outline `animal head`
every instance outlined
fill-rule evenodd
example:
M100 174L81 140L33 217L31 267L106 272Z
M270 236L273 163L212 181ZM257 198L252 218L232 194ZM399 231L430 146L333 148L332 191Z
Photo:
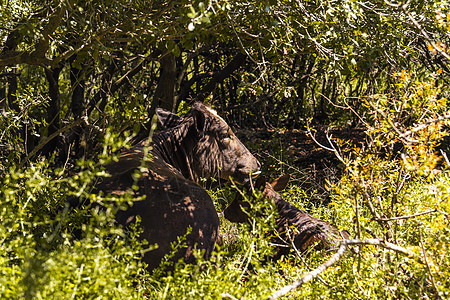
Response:
M290 177L289 175L284 175L269 183L266 180L265 176L258 177L256 181L252 187L249 182L244 189L251 192L252 189L262 190L260 201L266 199L281 199L281 196L276 192L284 190L287 185L289 181ZM247 222L249 217L246 212L249 208L249 202L247 202L242 194L238 192L234 200L228 206L224 211L225 218L232 222L239 223Z
M214 110L199 101L192 106L190 111L183 117L159 108L156 112L159 122L165 127L169 129L182 128L187 132L182 136L186 140L185 154L189 163L189 169L191 179L198 182L201 178L219 177L225 179L232 177L239 182L247 182L251 176L257 176L260 172L260 165L258 161L234 134L230 127Z

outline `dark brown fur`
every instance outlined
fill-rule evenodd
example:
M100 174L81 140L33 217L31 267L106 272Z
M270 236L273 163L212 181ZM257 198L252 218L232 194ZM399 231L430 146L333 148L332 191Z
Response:
M315 250L334 248L340 239L348 239L350 235L345 231L339 231L335 226L314 217L284 200L276 191L282 190L287 184L290 176L286 175L277 179L271 183L265 182L264 177L259 178L255 184L256 188L264 188L260 200L271 199L275 205L278 215L276 222L275 236L280 236L280 238L274 238L273 243L277 245L284 245L288 242L293 242L298 251L304 252L313 245ZM224 215L229 221L238 223L247 222L249 217L242 208L248 209L249 206L240 193L237 193L236 197L232 203L225 209ZM290 248L277 246L277 250L276 259L289 253ZM286 233L286 229L295 227L295 230L291 230L291 239ZM250 196L250 201L255 200Z
M117 213L116 218L120 224L128 225L140 215L142 231L141 238L158 245L158 249L147 252L143 258L151 270L157 267L163 257L171 251L170 243L176 241L177 237L185 235L189 226L193 229L186 239L186 247L176 253L174 260L182 258L187 262L194 262L193 251L194 247L205 251L206 259L210 256L218 237L219 219L209 194L196 183L202 178L235 176L238 180L244 181L253 173L259 173L259 163L235 136L226 123L212 111L201 103L196 103L184 118L163 110L157 112L160 122L169 128L155 135L151 144L151 158L147 163L137 183L138 188L135 192L131 190L133 183L132 175L142 163L144 156L144 142L123 152L119 160L107 166L107 170L112 176L104 179L97 188L105 193L121 195L126 191L132 191L134 196L146 196L145 200L137 201L128 209Z

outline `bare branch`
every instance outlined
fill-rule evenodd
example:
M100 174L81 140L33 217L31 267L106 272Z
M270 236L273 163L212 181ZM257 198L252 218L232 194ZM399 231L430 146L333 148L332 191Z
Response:
M323 145L319 142L317 141L315 137L312 133L311 130L308 129L307 133L318 146L328 151L336 153L337 151L333 145L331 143L331 145L333 148L328 147ZM330 140L329 138L328 140Z
M342 240L339 247L338 251L327 261L314 270L303 276L300 280L296 281L291 284L286 286L279 290L274 292L268 299L272 300L277 299L285 295L295 289L308 282L314 278L340 260L343 255L348 247L348 246L361 245L369 245L380 246L387 249L400 253L410 258L416 259L419 263L424 264L423 260L417 255L398 245L391 243L378 239L374 239L358 240L355 239L351 240Z
M327 261L314 270L307 274L299 280L291 284L286 286L279 290L273 293L269 298L270 300L279 298L285 295L291 291L306 283L316 277L321 273L334 264L340 259L345 252L347 245L345 242L341 242L340 246L337 252Z
M438 299L442 298L441 297L435 281L429 264L428 261L425 248L424 247L422 237L422 232L419 228L419 233L421 248L425 264L426 264L427 270L429 274L430 280L435 291Z
M333 143L332 140L332 135L329 135L327 131L326 136L328 142L331 147L332 148L323 145L319 142L318 142L308 126L307 131L307 133L318 146L328 151L333 152L338 159L345 165L348 167L348 165L344 159L340 152Z
M297 248L295 244L294 239L287 227L286 225L286 232L289 238L291 245L291 246L294 250L298 258L299 257L303 263L308 269L312 270L312 269L307 263L300 252ZM324 285L329 286L329 284L324 281L320 276L317 277Z
M408 18L409 18L414 25L422 34L428 41L433 48L434 49L447 59L450 60L450 56L440 47L438 45L436 42L434 42L428 34L412 15L409 13L407 13Z
M227 78L245 62L247 56L239 52L233 58L223 69L218 72L214 74L213 78L204 86L197 97L198 100L204 101L210 93L214 90L217 85Z
M402 216L390 218L381 218L377 220L385 222L391 221L395 221L398 220L414 218L420 216L424 215L438 212L438 210L436 209L432 210L431 210L415 214L411 215Z
M83 118L81 118L61 128L48 137L44 139L31 151L29 155L25 157L23 161L20 163L20 167L24 166L29 159L31 158L49 142L63 132L64 132L82 123L87 124L87 119Z
M449 165L450 167L450 162L446 153L441 149L440 150L440 151L448 167Z
M438 123L439 122L445 121L450 119L450 113L446 113L445 115L437 117L437 118L429 120L417 126L412 129L405 132L399 135L399 138L404 138L413 133L417 132L426 128L430 126L429 125Z
M222 293L221 297L222 296L224 298L226 298L234 300L238 300L238 299L231 295L227 293Z

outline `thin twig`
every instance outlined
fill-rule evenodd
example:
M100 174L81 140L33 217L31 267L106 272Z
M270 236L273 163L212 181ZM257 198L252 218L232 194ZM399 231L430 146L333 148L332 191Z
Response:
M220 295L224 298L226 298L234 300L238 300L238 298L236 298L233 296L227 293L223 293Z
M39 144L31 151L29 155L25 157L25 159L20 163L20 167L23 167L28 161L31 158L41 149L50 141L56 137L63 132L64 132L82 123L86 123L86 121L84 118L80 118L74 122L63 127L58 130L48 137L42 140L40 144Z
M369 245L380 246L387 249L400 253L410 258L416 259L421 265L426 263L417 255L398 245L391 243L378 239L373 239L359 240L355 239L353 240L342 240L339 247L338 251L327 261L314 270L303 276L300 280L296 281L291 284L286 286L279 290L274 292L269 298L269 300L277 299L285 295L291 291L297 288L311 280L340 260L340 259L346 251L348 246L359 245Z
M422 239L422 232L420 228L419 229L419 235L421 247L422 252L425 264L427 268L431 282L432 285L437 295L437 298L440 299L441 297L435 281L429 264L428 261L425 248L424 247Z
M376 220L386 222L389 221L394 221L398 220L414 218L420 216L424 215L438 212L438 210L436 209L432 210L431 210L415 214L411 215L402 216L390 218L381 218Z
M391 226L389 223L382 222L382 219L379 214L376 210L371 200L369 199L371 198L368 192L367 191L363 192L364 202L364 203L368 209L369 209L375 220L376 221L378 222L380 226L384 227L386 226L388 230L387 235L388 233L388 238L389 240L394 236L392 227Z

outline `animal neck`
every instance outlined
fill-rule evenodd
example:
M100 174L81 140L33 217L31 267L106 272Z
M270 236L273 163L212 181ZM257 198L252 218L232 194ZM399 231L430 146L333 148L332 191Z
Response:
M265 183L265 186L262 197L265 199L270 199L275 205L275 206L279 213L287 209L290 204L287 202L273 189L269 183Z
M299 209L292 204L284 200L278 193L274 192L274 193L275 194L270 197L275 205L276 208L279 215L279 217L277 221L278 225L283 224L287 224L291 225L296 220L296 216L298 212L304 212Z
M189 126L184 126L184 124L161 132L153 136L152 145L152 153L155 158L159 158L179 171L185 178L194 180L191 155L195 144L195 137L192 132L189 132Z
M279 197L272 198L276 208L280 215L282 215L283 212L285 212L289 211L292 206L293 205L289 203L280 197Z

